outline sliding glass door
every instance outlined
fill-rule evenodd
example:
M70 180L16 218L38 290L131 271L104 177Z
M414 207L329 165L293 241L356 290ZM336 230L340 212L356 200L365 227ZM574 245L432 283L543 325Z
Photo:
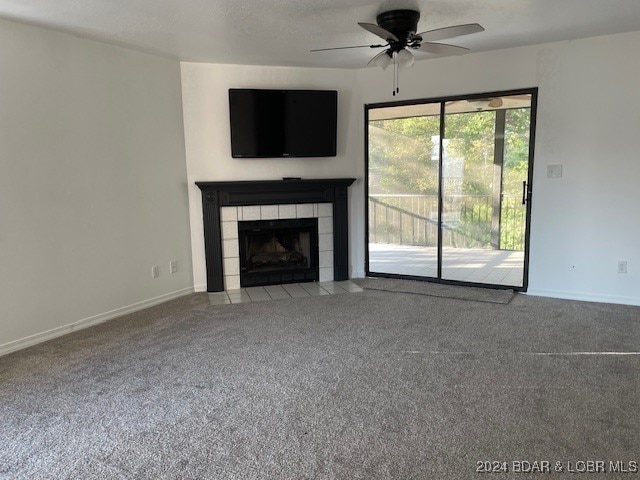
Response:
M510 287L526 289L527 246L532 146L532 120L535 91L520 91L401 104L367 105L367 144L368 232L367 274Z
M368 176L369 198L369 252L370 264L377 272L408 276L437 277L438 259L438 199L440 168L439 154L440 103L427 103L419 105L419 110L412 114L411 106L381 108L369 110L369 171Z

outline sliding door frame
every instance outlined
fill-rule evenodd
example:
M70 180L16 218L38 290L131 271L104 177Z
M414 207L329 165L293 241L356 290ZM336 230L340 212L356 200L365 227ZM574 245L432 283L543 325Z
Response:
M449 96L367 104L364 105L364 134L365 154L364 191L365 199L364 203L365 231L365 275L369 277L378 277L416 280L436 283L498 289L509 289L526 292L528 287L530 238L531 232L531 217L533 190L533 176L537 107L538 87L486 92L462 95ZM442 227L443 203L443 177L442 173L444 152L443 143L445 133L446 103L453 101L483 99L489 97L531 94L529 138L528 176L526 194L525 237L523 279L522 287L513 286L476 283L454 280L442 279ZM428 103L433 104L440 103L440 126L438 183L439 187L438 196L438 234L437 257L437 277L428 277L375 272L370 272L369 245L369 111L373 109L423 104Z

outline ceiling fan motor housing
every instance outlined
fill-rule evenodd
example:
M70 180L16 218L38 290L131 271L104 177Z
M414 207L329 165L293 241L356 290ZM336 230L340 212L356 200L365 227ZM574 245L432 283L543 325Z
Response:
M401 41L395 42L391 41L390 44L393 50L397 51L405 47L411 39L412 35L417 32L417 27L420 16L420 12L412 10L393 10L379 14L376 18L377 25L392 33Z

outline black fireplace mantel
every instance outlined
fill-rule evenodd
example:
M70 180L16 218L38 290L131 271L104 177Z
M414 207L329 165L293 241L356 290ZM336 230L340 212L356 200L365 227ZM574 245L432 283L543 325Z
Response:
M220 211L220 207L231 206L317 203L333 203L334 280L345 280L349 279L348 266L348 209L347 188L354 182L356 178L333 178L331 179L306 179L216 182L217 181L203 181L195 182L202 192L205 249L207 277L207 292L224 291L224 281Z

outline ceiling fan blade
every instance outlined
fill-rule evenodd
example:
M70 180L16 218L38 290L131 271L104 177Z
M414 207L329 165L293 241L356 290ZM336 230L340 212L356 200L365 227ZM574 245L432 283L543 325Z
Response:
M356 48L382 48L387 46L389 45L358 45L360 46L355 46L335 47L331 48L315 49L310 50L310 52L330 51L331 50L351 49Z
M439 55L458 55L466 53L470 49L463 47L453 45L438 43L424 42L417 50L424 52Z
M388 42L393 41L398 42L399 40L394 34L379 26L375 24L369 23L358 22L358 26L359 25L366 30L378 36Z
M447 27L427 31L416 34L412 37L422 37L422 40L428 42L437 41L480 32L484 31L484 28L480 25L476 23L466 24Z

